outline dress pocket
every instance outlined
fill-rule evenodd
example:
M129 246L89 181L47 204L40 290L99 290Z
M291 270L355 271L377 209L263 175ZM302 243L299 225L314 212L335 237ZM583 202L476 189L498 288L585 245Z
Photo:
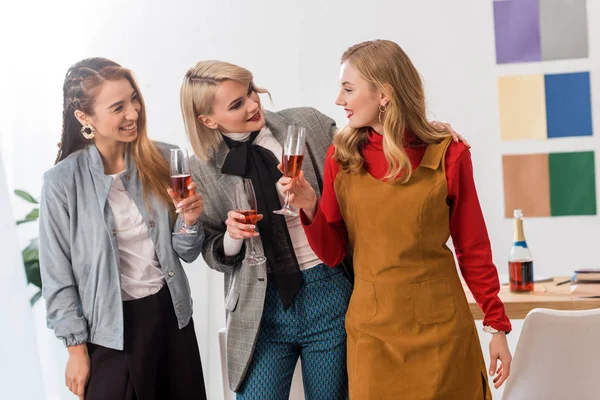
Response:
M374 318L377 313L378 304L377 301L375 287L373 283L362 279L355 275L354 280L354 289L350 300L349 309L351 316L360 322L366 322Z
M450 283L447 277L441 277L435 279L417 283L410 284L409 289L410 296L416 316L418 322L424 325L441 324L448 322L455 316L455 302Z

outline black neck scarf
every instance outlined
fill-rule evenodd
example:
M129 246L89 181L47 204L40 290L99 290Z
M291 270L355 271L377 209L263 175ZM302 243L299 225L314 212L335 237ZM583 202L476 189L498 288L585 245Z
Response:
M273 274L284 309L288 308L303 285L303 279L289 234L284 216L272 213L282 207L276 187L276 183L282 175L277 168L278 160L272 152L260 146L252 144L261 131L256 131L251 133L248 141L235 141L223 135L224 140L230 150L221 169L222 173L250 179L253 185L257 201L258 213L263 215L263 219L257 223L269 268Z

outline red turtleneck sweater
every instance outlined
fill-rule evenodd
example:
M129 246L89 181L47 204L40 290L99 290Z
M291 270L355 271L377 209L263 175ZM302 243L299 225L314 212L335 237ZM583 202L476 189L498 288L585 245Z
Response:
M452 142L446 152L445 163L448 188L447 204L450 208L450 231L461 273L479 306L485 314L484 325L489 325L498 330L510 332L511 325L498 294L500 286L496 267L493 263L490 243L474 182L470 152L463 143ZM334 180L340 168L333 158L334 147L330 146L326 159L324 173L324 186L321 201L318 205L314 221L310 224L302 212L301 218L309 243L319 258L328 265L333 266L339 264L347 253L348 243L348 236L334 190ZM364 168L377 179L383 179L387 171L387 163L383 150L383 137L371 131L368 135L368 141L361 152L364 160ZM410 133L408 139L409 145L405 147L413 169L419 165L426 149L426 145L419 144L418 139Z

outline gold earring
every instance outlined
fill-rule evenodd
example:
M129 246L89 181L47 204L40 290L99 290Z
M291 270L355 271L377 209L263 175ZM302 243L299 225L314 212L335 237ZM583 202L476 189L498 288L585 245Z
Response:
M382 114L385 114L386 110L386 105L381 105L380 103L379 108L379 110L378 119L381 125L383 123L381 119Z
M81 131L82 135L87 139L90 140L94 138L95 136L95 132L94 128L90 125L88 124L86 124L82 126Z

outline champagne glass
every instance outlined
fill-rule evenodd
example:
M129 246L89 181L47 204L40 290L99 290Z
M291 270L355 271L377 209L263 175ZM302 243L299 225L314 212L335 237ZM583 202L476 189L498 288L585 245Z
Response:
M190 191L188 187L192 182L188 161L188 153L186 149L170 149L170 170L172 190L176 193L177 201L180 201L190 196ZM197 233L196 231L185 224L185 212L183 208L181 210L181 218L183 222L183 225L179 231L173 233L174 235L183 234L193 234Z
M287 129L287 133L283 148L282 160L284 176L295 180L300 173L304 158L304 150L306 130L302 127L294 125L290 125ZM287 191L284 206L279 210L272 211L276 214L288 216L298 216L298 213L292 210L289 205L289 193Z
M257 203L252 181L249 179L244 179L239 183L235 185L235 205L237 213L242 214L245 218L237 220L242 223L255 225L258 221ZM266 258L258 254L255 249L254 238L250 236L250 252L246 256L242 263L245 266L255 266L265 262Z

